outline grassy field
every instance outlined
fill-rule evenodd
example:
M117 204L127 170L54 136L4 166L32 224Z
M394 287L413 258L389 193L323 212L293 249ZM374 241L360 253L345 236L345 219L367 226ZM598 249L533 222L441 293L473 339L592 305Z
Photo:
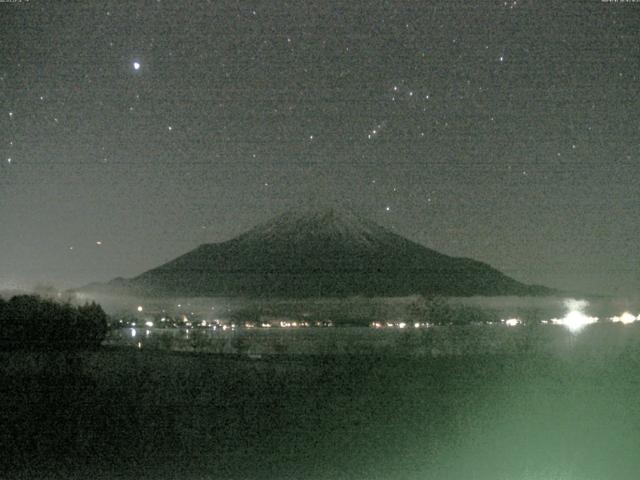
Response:
M0 355L0 452L2 478L296 479L546 479L636 479L640 464L640 349L632 343L604 350L578 348L556 355L551 353L442 355L435 357L368 355L283 355L255 360L240 356L109 348L68 358L60 354L6 353Z

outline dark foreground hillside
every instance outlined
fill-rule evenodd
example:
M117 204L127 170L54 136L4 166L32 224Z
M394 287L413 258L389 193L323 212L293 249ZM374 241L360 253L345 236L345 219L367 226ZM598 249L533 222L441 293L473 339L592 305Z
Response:
M62 354L2 353L0 372L0 470L3 478L188 479L491 479L636 479L640 466L640 352L629 349L605 355L594 355L583 352L554 357L547 355L483 355L413 359L358 356L292 357L258 360L237 357L126 349L109 349L65 358Z

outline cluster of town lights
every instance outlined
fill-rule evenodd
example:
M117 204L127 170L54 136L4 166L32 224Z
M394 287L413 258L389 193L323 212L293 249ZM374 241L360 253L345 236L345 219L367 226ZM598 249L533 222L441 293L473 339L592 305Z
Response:
M539 321L544 325L562 325L573 333L579 333L585 326L599 322L599 317L591 316L584 313L585 309L589 306L589 302L585 300L565 299L563 303L567 311L564 317ZM296 328L313 326L310 322L285 319L274 322L246 322L243 326L247 328L270 328L274 326L282 328ZM182 315L182 321L181 325L188 328L194 326L209 327L215 330L235 330L236 324L226 324L218 319L210 320L202 320L196 323L192 322L187 315ZM375 321L370 323L370 327L377 329L388 328L406 329L412 327L416 329L433 326L426 322L384 321ZM640 320L640 315L635 316L626 310L622 315L609 317L607 320L613 323L619 323L623 325L628 325ZM525 324L519 317L501 319L500 324L510 327L514 327ZM333 322L314 322L315 326L333 326ZM153 321L148 320L143 324L148 328L154 327ZM137 332L134 328L130 328L131 336L135 337ZM141 305L136 307L139 313L145 311ZM170 320L163 316L159 322L164 323ZM130 327L135 327L137 323L131 322ZM145 333L149 336L149 329Z
M543 320L541 324L551 324L564 326L573 333L577 333L582 330L585 326L598 322L599 318L594 316L590 316L584 313L584 309L590 304L585 300L565 299L564 304L568 311L564 317L560 318L555 318L548 320ZM628 312L624 312L619 316L613 316L608 319L613 323L620 323L625 325L640 321L640 315L636 316ZM501 322L508 326L517 326L523 323L520 319L514 318L503 320Z
M424 327L429 327L431 324L416 322L411 324L403 321L397 322L376 322L371 322L370 327L377 329L386 328L396 328L403 329L408 328L412 326L416 329Z

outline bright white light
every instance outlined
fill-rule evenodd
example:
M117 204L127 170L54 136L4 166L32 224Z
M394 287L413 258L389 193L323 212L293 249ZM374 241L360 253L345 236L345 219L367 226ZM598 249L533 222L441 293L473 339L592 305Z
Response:
M148 321L144 323L146 324L145 325L148 327L153 327L153 325L154 325L152 321Z
M400 329L404 329L406 327L406 323L404 322L400 322L398 325L398 326Z
M566 326L571 332L577 332L581 330L584 326L597 322L597 317L590 317L579 311L573 310L566 315L562 320L562 324Z
M131 328L130 331L130 333L132 338L136 336L136 332L137 333L135 328Z
M582 310L588 306L589 302L585 300L567 299L563 301L565 306L570 311L561 319L551 319L551 323L563 325L569 329L573 333L578 333L584 326L597 322L598 318L585 315Z
M141 66L139 62L133 62L133 66L134 70L139 70Z
M143 307L142 306L138 306L137 309L138 312L142 312L143 311Z
M624 312L621 316L617 316L611 317L611 321L616 323L619 322L623 324L628 324L632 323L636 321L636 317L630 313L628 312Z
M511 319L503 320L506 325L511 327L516 326L521 324L521 320L520 320L516 318L509 318Z

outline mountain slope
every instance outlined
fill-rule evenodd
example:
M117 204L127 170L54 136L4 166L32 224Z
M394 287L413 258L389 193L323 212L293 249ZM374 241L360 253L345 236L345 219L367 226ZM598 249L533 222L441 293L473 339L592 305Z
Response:
M286 297L367 295L392 296L426 293L461 296L476 295L536 295L553 293L549 288L524 285L506 276L488 265L474 260L444 255L402 237L368 220L351 213L330 209L310 212L287 212L231 240L216 244L205 244L167 263L129 280L116 279L117 286L139 293L158 295L210 296L217 295L279 296Z

